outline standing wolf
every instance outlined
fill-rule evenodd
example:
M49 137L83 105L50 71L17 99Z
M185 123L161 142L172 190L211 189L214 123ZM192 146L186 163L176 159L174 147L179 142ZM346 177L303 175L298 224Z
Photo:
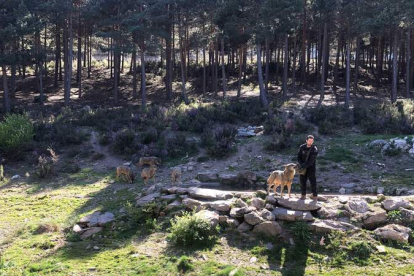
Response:
M306 183L309 178L310 181L312 194L311 198L317 201L317 194L316 175L315 177L316 169L316 158L318 154L318 148L313 144L314 140L314 136L308 135L306 139L306 143L301 145L298 151L297 158L300 177L301 193L302 194L301 199L306 199ZM302 175L300 171L304 171L305 168L307 170Z

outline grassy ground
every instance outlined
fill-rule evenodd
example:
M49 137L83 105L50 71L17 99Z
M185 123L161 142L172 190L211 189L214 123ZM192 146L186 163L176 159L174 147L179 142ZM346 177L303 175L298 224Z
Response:
M113 174L98 174L84 168L80 173L64 175L57 181L40 181L3 183L1 187L0 206L1 252L0 275L178 275L182 274L195 275L228 275L232 271L239 275L347 275L407 275L414 270L413 246L386 246L388 253L380 254L374 250L367 258L359 259L352 255L342 256L339 249L329 249L319 245L320 236L311 236L311 243L296 241L296 247L281 239L269 241L275 246L272 250L266 249L265 244L270 240L247 238L234 233L230 230L224 231L215 245L205 249L188 249L174 247L167 242L168 226L168 218L160 218L157 222L160 226L151 232L144 222L140 221L129 224L126 220L119 219L96 236L89 240L81 241L70 232L72 225L82 216L95 210L112 211L117 217L120 209L142 189L142 184L108 184L113 179ZM347 248L357 241L362 237L347 237ZM372 246L379 245L378 241L372 240ZM256 257L257 261L252 262L252 257ZM291 225L284 225L288 230Z

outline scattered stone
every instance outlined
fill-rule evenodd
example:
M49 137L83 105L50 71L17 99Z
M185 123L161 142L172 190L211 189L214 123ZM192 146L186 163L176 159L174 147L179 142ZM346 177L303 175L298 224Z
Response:
M311 230L316 232L319 233L328 233L335 230L336 231L342 231L346 232L351 231L355 231L359 230L358 228L353 225L352 224L340 221L328 220L317 220L309 224Z
M209 203L208 202L204 202L190 198L185 198L184 200L183 198L182 204L186 206L186 208L192 210L196 209L198 211L204 208L208 208L209 207Z
M378 187L377 190L377 194L383 194L385 189L383 188L385 187Z
M276 205L277 201L277 199L272 195L268 195L265 200L267 204L268 203L274 205Z
M369 147L372 147L381 148L388 143L388 142L382 139L378 139L373 141L369 144Z
M77 224L76 223L73 227L73 232L80 234L85 231L82 227Z
M164 210L165 211L169 211L182 205L182 203L178 200L176 200L166 206Z
M11 180L13 180L21 178L21 176L19 175L15 175L11 177Z
M265 246L268 250L272 250L274 247L275 246L271 243L269 242L265 244Z
M380 253L386 253L386 249L385 246L379 245L377 245L376 248L379 254Z
M96 234L102 231L103 229L103 227L90 227L92 228L87 228L86 227L85 232L83 232L80 236L80 238L83 240L88 238L95 234Z
M363 199L359 198L355 198L350 200L349 199L347 207L353 211L360 213L364 213L368 211L369 209L368 203Z
M383 208L387 210L387 211L391 211L396 210L400 208L412 209L411 205L409 201L403 199L391 198L383 201L382 204Z
M251 263L256 263L257 262L257 258L255 257L251 257L249 261Z
M97 246L94 246L93 248L94 250L98 250L101 249Z
M99 226L103 226L108 223L114 220L115 217L113 213L109 212L105 212L105 213L100 215L98 221Z
M310 199L303 200L295 198L279 198L278 201L278 205L280 205L286 208L299 211L315 211L321 208L321 206L317 201L309 200Z
M220 200L229 199L233 197L233 194L230 192L218 190L211 189L207 189L201 188L193 187L188 189L188 193L190 197L197 198L211 199Z
M265 204L265 200L264 200L260 198L253 198L250 203L250 205L254 207L258 210L260 210L264 208Z
M253 211L253 208L249 207L244 207L242 208L232 208L230 212L230 217L235 218L239 218L244 217L244 215Z
M84 217L79 220L78 223L79 225L91 227L99 225L98 224L99 218L101 214L101 212L100 211L96 211Z
M245 222L244 222L242 223L241 223L237 229L240 232L244 232L251 231L253 228L253 226Z
M219 215L215 212L207 210L201 210L194 215L197 217L209 221L212 227L216 227L218 225L219 221Z
M219 200L221 201L217 201L211 202L209 203L211 208L218 211L226 212L230 211L230 207L232 202L228 200L227 201L223 200Z
M199 172L197 175L197 179L202 182L215 182L219 181L218 173L210 171L205 171L203 172Z
M270 211L274 210L275 206L271 204L266 204L265 209L266 209Z
M364 215L363 220L363 227L367 229L372 230L386 223L387 221L387 212L384 210L380 208L378 208L373 212L369 212Z
M396 196L399 196L407 193L408 190L405 188L397 188L396 191Z
M348 198L344 196L340 196L338 199L338 201L342 204L346 204L348 202Z
M264 209L259 213L262 218L266 220L271 221L275 220L275 215L274 217L273 213L266 209Z
M242 208L243 207L248 207L247 203L242 200L243 199L238 198L235 203L235 205L236 205Z
M236 228L240 226L240 222L236 219L232 218L227 218L227 220L226 221L229 226L233 228Z
M346 192L345 188L340 188L339 191L340 194L345 194Z
M314 221L314 219L310 212L304 212L300 211L290 210L283 208L276 207L272 212L276 219L286 221L292 222L297 221Z
M147 195L137 200L136 206L142 206L150 203L156 200L160 195L160 193L159 192L155 192Z
M273 237L280 235L282 231L282 229L278 223L274 221L265 221L255 226L253 232L262 234Z
M409 236L412 231L410 228L403 226L395 224L391 224L385 226L381 228L377 228L374 232L379 238L387 240L393 240L399 242L408 242Z
M413 222L414 220L414 212L413 210L409 210L402 207L398 210L400 210L401 214L402 217L405 222Z
M256 225L264 221L260 215L258 213L254 212L250 212L250 213L244 215L244 220L251 225Z

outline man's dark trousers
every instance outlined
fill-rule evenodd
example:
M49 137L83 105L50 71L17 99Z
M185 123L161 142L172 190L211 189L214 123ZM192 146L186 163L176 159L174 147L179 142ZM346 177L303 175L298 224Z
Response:
M316 171L316 166L311 166L306 169L306 174L304 175L300 175L300 179L301 191L302 195L306 195L306 183L308 178L311 184L311 189L313 196L317 196L316 179L315 173Z

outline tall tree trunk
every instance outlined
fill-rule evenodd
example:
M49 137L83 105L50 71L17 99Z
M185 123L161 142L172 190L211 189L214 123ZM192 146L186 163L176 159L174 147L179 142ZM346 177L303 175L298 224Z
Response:
M144 39L142 39L141 44L141 88L142 104L142 108L145 109L146 107L146 83L145 64L145 43Z
M68 32L69 32L67 40L68 40L67 55L67 64L65 74L65 79L66 85L64 93L64 98L65 106L69 106L70 97L71 89L72 67L73 55L73 44L72 15L72 0L69 0L69 19Z
M227 86L226 88L227 82L225 70L224 52L224 38L221 38L221 55L222 63L221 61L222 73L222 78L223 94L223 98L226 98L226 94Z
M292 76L292 89L293 95L296 95L296 68L297 50L297 35L296 33L294 37L293 54L293 59Z
M358 36L356 40L356 47L355 64L355 71L354 88L354 92L355 94L358 88L358 84L359 68L360 50L361 38Z
M279 75L280 59L280 52L281 52L279 47L278 46L277 41L276 43L277 53L276 66L275 83L277 86L279 83Z
M179 43L180 47L181 71L182 91L182 98L185 103L185 104L189 104L189 103L186 91L186 80L185 71L186 73L185 66L185 61L184 63L185 58L183 46L182 32L181 27L180 18L178 19L179 23Z
M137 53L135 44L134 43L134 48L132 54L132 60L131 58L132 68L133 79L132 83L133 87L133 91L132 95L134 99L138 98L137 87L137 68L136 64L137 58Z
M289 38L287 34L285 35L284 48L284 61L283 80L283 99L285 100L287 97L287 90L288 72L288 62L289 58L288 51Z
M348 38L348 39L346 46L346 90L345 103L345 107L348 108L349 108L350 96L350 52L351 42L350 38ZM348 37L350 36L349 35L348 33Z
M3 101L4 109L6 113L10 113L11 112L11 108L9 94L7 76L7 72L6 65L4 64L2 65L3 83L3 90L4 88Z
M341 41L342 41L341 36L342 35L338 34L337 45L336 59L335 63L334 72L334 77L333 90L335 91L337 90L338 78L339 61L341 49L342 48Z
M306 21L306 0L304 0L303 5L303 19L302 36L302 40L301 65L302 79L302 83L305 89L307 87L306 74L306 69L305 71L306 65Z
M269 65L270 61L269 40L270 39L266 38L265 42L266 50L266 54L265 52L266 58L265 75L265 87L266 93L268 93L269 75Z
M215 76L214 77L215 80L214 85L214 91L216 96L217 96L218 90L218 68L219 64L218 49L218 38L214 40L215 50L215 55L214 72Z
M241 90L242 78L243 64L244 56L243 58L244 50L244 46L241 46L239 49L239 60L238 58L239 64L238 80L237 95L238 100L241 96Z
M172 31L171 24L173 19L171 13L169 17L169 21L167 24L167 38L165 39L166 47L166 96L168 101L171 101L172 97L172 46L171 48L172 41L171 37L172 35ZM168 11L170 8L168 4L167 9Z
M77 73L78 93L78 97L81 98L82 96L82 28L81 24L80 13L79 13L78 40L78 52L77 69Z
M268 107L268 102L265 89L264 86L264 84L262 72L261 53L261 47L260 43L258 43L256 44L257 50L257 67L259 84L260 96L260 101L262 106L266 108Z
M243 46L243 81L241 82L245 83L247 75L247 46Z
M55 63L54 82L54 87L57 88L58 86L59 65L60 64L61 54L60 35L60 30L58 24L56 24L56 40L55 59Z
M406 71L406 97L409 98L410 96L411 84L410 80L411 68L411 29L408 29L407 32L407 40L406 42L407 50Z
M205 96L206 92L206 50L204 44L203 46L203 96ZM204 26L203 27L204 29Z
M119 86L119 82L118 78L119 76L118 72L119 68L118 63L120 62L119 49L119 42L117 37L115 37L113 42L114 44L114 58L113 56L114 62L114 85L113 83L114 91L114 104L117 105L118 103Z
M327 58L327 34L327 24L325 21L324 25L323 44L323 51L321 59L322 67L321 80L320 95L320 99L323 100L325 96L325 75L327 64L326 60Z
M394 35L393 50L393 56L392 60L393 64L392 67L393 73L392 84L393 82L392 89L391 100L393 103L397 100L398 80L398 33L398 27L395 27Z

